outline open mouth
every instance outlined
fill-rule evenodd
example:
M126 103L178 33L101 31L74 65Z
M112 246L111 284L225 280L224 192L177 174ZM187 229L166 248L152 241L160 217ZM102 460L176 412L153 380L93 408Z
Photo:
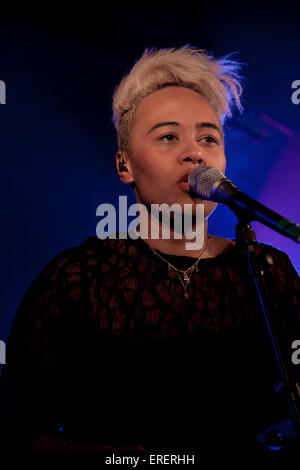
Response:
M186 192L189 192L190 190L190 186L188 182L189 173L185 174L187 175L182 176L178 182L179 185L181 189L182 189Z
M188 177L190 172L186 173L185 175L183 175L179 181L179 183L184 182L184 183L188 183Z

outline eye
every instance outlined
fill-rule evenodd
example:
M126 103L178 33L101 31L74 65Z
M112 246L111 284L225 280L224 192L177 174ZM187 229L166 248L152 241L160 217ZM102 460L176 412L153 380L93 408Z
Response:
M204 136L200 138L200 142L201 141L205 140L206 143L211 144L217 144L219 143L217 138L211 135L206 135L208 136Z
M166 134L160 137L159 138L160 141L166 141L170 142L174 141L174 139L178 138L173 134L169 133L167 134Z

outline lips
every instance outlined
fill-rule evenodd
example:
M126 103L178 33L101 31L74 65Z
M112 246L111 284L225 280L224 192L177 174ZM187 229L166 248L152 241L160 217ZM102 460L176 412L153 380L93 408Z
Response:
M191 170L185 174L181 177L177 183L179 186L184 192L189 193L190 191L190 187L188 181L188 177L191 171Z
M189 172L184 175L179 179L178 183L182 182L186 182L187 184L188 180L188 177L190 173L191 169Z

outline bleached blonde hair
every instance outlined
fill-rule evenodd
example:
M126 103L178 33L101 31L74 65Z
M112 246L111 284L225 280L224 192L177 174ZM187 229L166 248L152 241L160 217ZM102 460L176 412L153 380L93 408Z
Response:
M232 54L216 59L204 50L187 45L181 48L159 49L154 48L146 49L141 57L134 65L129 73L125 75L115 90L113 96L113 115L112 119L118 134L118 142L119 150L128 150L130 146L130 131L134 121L137 107L141 100L153 92L167 86L181 86L192 89L205 97L217 114L222 125L227 117L231 117L234 106L241 112L243 108L240 99L242 89L239 71L241 66L239 62L229 59Z

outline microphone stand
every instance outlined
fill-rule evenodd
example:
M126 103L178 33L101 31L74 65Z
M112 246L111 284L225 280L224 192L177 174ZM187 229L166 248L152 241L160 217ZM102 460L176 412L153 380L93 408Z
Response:
M269 336L271 341L284 388L287 398L289 412L297 440L300 440L300 413L299 409L300 397L300 393L299 384L294 380L290 380L279 345L272 319L272 306L266 285L264 279L264 270L269 268L273 263L273 258L269 255L261 254L257 256L254 252L254 244L256 241L255 233L250 224L253 219L241 212L236 208L231 207L239 221L236 226L236 238L238 246L247 257L249 269L254 282L267 327Z

